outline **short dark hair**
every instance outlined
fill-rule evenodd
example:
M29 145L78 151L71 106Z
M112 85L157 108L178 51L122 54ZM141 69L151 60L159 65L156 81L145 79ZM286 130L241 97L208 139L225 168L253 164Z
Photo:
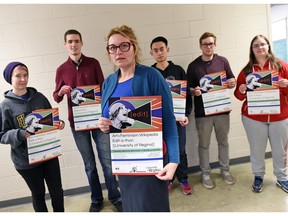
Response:
M165 37L161 36L157 36L159 37L154 38L151 43L150 45L150 49L152 49L152 47L153 43L160 42L166 43L165 44L167 48L168 44L168 41Z
M80 36L80 40L82 41L82 36L80 32L74 29L69 29L71 30L66 31L64 35L64 41L66 42L67 35L75 34Z

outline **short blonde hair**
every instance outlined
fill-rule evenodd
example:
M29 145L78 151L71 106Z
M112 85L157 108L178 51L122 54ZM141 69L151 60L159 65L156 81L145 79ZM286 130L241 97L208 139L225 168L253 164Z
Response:
M135 61L138 65L140 62L141 52L142 52L138 42L137 39L137 38L132 28L127 26L128 25L122 25L111 29L106 38L107 44L108 45L109 45L108 42L110 37L115 34L119 34L128 39L129 39L132 44L134 48L135 54Z

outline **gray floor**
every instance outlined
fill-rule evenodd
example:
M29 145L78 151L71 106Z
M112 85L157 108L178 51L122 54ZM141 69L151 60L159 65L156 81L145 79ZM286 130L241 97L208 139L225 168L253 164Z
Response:
M266 174L265 177L263 191L256 194L251 191L251 186L253 178L251 171L250 163L232 166L231 171L237 179L236 183L233 185L227 185L223 180L218 169L212 170L212 177L216 185L215 189L207 189L202 186L199 173L189 175L189 182L193 185L194 193L187 197L180 192L177 181L174 184L174 189L170 196L171 211L176 212L260 212L288 212L288 194L283 191L275 185L275 178L272 171L272 163L271 159L266 159ZM89 208L90 204L89 194L79 194L81 195L65 197L65 208L66 212L87 212ZM26 204L24 205L0 209L0 212L33 212L32 204ZM105 189L104 194L106 199L105 199L103 212L114 212L117 210L107 200L107 192ZM47 201L50 211L51 209L50 202Z

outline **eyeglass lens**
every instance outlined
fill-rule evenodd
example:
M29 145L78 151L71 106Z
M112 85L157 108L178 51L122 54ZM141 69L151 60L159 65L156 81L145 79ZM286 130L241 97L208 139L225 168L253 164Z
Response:
M117 48L119 48L122 52L126 52L129 51L131 44L128 42L122 42L119 46L113 45L115 44L108 45L106 49L107 49L108 53L113 54L115 54L117 52Z
M203 43L202 46L206 48L211 47L215 44L213 43Z
M255 44L251 47L256 48L258 48L263 47L269 44L264 43L261 43L259 44Z

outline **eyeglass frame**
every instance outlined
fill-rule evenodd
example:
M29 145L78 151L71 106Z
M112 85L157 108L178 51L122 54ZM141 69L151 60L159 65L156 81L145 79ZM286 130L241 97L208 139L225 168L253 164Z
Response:
M253 43L252 48L256 49L264 47L268 45L267 43L262 43L258 44L254 44Z
M106 49L109 54L114 54L117 53L117 49L119 48L121 52L128 52L133 44L129 42L123 42L118 45L120 46L117 46L113 44L108 45L107 44ZM121 49L121 45L124 45L122 44L126 44L128 45L128 49L127 50L123 50ZM115 47L115 52L113 52L111 53L109 47L111 47L111 46Z
M213 42L209 43L204 43L200 45L205 48L212 47L216 44Z

